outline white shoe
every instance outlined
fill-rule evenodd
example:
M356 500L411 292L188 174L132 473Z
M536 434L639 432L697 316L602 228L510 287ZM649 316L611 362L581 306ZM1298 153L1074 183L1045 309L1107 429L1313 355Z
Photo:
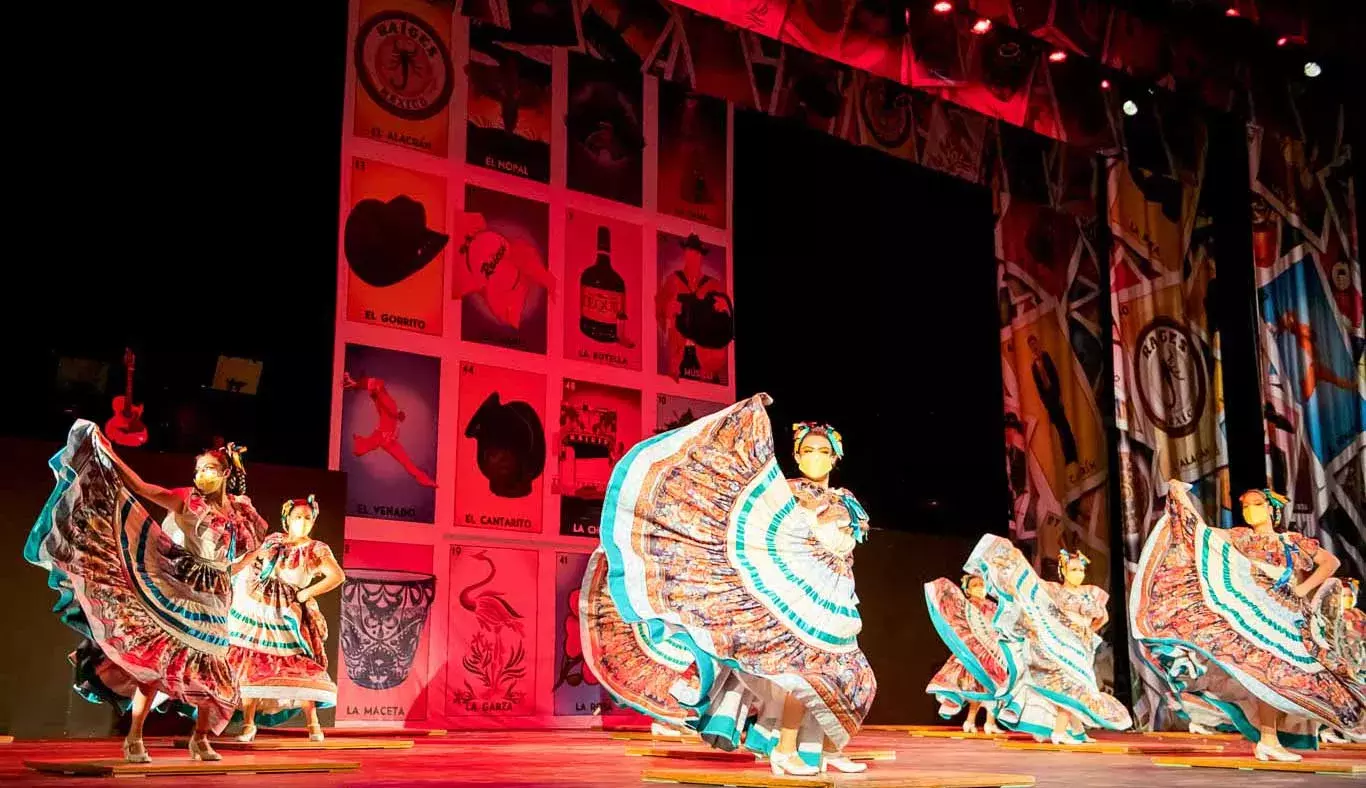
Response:
M197 735L190 738L189 745L190 756L192 761L218 761L222 760L222 756L217 753L212 747L207 736L199 736Z
M236 738L237 742L248 743L253 741L257 733L257 726L253 724L245 724L242 731Z
M994 720L990 720L983 726L983 732L987 735L1000 735L1004 733L1003 729L997 726Z
M312 742L321 742L325 740L324 732L320 725L312 725L308 727L308 740Z
M1188 726L1188 731L1193 734L1204 736L1210 736L1215 735L1215 732L1204 726L1194 722L1191 722Z
M1270 744L1264 739L1258 742L1254 750L1254 754L1257 760L1262 761L1297 762L1302 761L1302 756L1287 750L1278 743Z
M856 762L837 752L830 753L822 753L821 772L825 772L829 767L843 773L860 773L866 771L868 767L867 763Z
M126 737L122 744L122 751L124 760L129 763L140 764L148 764L152 762L142 738L133 739Z
M1352 743L1352 740L1342 735L1333 729L1325 727L1322 730L1319 737L1321 742L1331 744L1345 744Z
M775 751L770 754L769 761L774 776L788 775L793 776L813 776L820 773L820 767L811 766L802 761L796 753L779 753Z
M681 732L670 727L661 724L657 722L652 722L651 727L651 735L658 737L669 737L678 738L682 736Z
M1049 738L1049 743L1056 745L1069 745L1074 743L1067 735L1066 733L1052 733Z
M975 734L978 730L974 718L970 718L963 723L962 728L963 732L971 734Z

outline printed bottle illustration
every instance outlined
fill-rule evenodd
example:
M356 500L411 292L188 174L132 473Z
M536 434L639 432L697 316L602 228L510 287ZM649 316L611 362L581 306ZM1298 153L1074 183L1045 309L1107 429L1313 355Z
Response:
M599 226L597 233L597 254L593 265L586 268L580 277L580 332L594 341L609 344L617 344L624 339L621 329L626 318L626 289L624 279L611 265L611 237L609 227Z

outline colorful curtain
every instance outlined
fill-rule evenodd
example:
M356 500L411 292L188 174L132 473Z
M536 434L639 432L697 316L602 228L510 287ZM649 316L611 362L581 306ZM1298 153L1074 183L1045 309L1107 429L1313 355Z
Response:
M1082 550L1093 560L1087 582L1106 588L1112 569L1108 489L1108 448L1100 410L1105 344L1101 330L1102 289L1097 241L1096 160L1083 151L1006 126L999 126L992 184L997 200L997 244L1001 358L1005 397L1007 469L1011 498L1011 537L1043 577L1056 577L1058 549ZM1098 657L1097 673L1106 687L1113 681L1113 655L1107 645Z
M1218 324L1212 306L1218 284L1212 237L1213 224L1202 191L1207 134L1201 121L1174 115L1164 126L1125 128L1128 144L1123 155L1108 162L1108 218L1110 225L1110 291L1121 490L1126 581L1130 581L1145 542L1163 511L1162 504L1172 478L1189 483L1212 523L1231 524ZM1177 709L1166 700L1159 678L1143 674L1141 660L1134 660L1135 723L1150 730L1184 726Z
M1362 276L1350 157L1340 107L1321 109L1300 102L1286 122L1263 115L1249 133L1255 271L1258 294L1260 364L1266 435L1267 474L1272 487L1291 498L1289 520L1292 528L1318 540L1342 560L1344 575L1361 578L1366 571L1366 370L1363 366Z

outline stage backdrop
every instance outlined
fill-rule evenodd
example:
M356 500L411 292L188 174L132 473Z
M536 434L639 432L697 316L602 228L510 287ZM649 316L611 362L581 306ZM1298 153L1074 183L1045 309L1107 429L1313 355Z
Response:
M1189 482L1211 522L1226 526L1232 524L1225 436L1212 216L1203 190L1208 133L1201 115L1164 107L1157 122L1126 119L1122 128L1126 145L1120 156L1107 161L1110 285L1115 396L1126 589L1147 537L1163 513L1170 480ZM1186 722L1175 718L1164 698L1160 679L1141 672L1146 660L1134 660L1133 697L1136 723L1146 729L1184 729Z
M1267 474L1272 487L1290 497L1290 527L1316 539L1342 560L1340 575L1362 578L1366 573L1366 332L1363 326L1362 275L1351 151L1345 141L1343 108L1335 102L1313 101L1313 95L1259 102L1257 124L1249 127L1253 250L1258 299L1263 403L1266 429Z
M634 442L729 404L734 398L734 356L726 337L700 344L680 332L676 316L701 296L729 311L732 288L731 205L732 107L726 100L697 92L707 56L697 40L689 61L671 43L652 70L602 43L623 40L611 34L586 41L578 3L562 3L544 20L519 20L511 32L457 15L451 5L410 0L352 0L343 141L331 467L347 471L352 487L346 506L347 601L382 595L391 603L392 620L357 628L345 641L338 722L459 728L588 726L613 709L582 666L574 615L585 556L596 544L602 497L613 465Z
M0 552L0 593L7 602L6 621L13 637L22 639L22 645L0 649L0 731L23 739L101 737L126 732L129 719L106 704L91 704L72 692L72 668L66 656L80 643L80 636L51 613L57 595L46 584L46 572L23 561L21 546L56 482L46 462L61 447L53 442L0 438L0 513L11 549ZM279 530L279 509L284 500L316 494L322 511L311 536L328 544L337 556L341 556L346 477L337 472L253 463L247 458L249 495L273 530ZM120 455L147 481L169 487L188 486L193 479L194 455L121 450ZM330 628L326 649L330 672L335 678L345 674L339 663L338 644L343 636L340 615L342 594L339 590L317 599ZM174 714L154 714L148 721L148 735L184 735L193 726L189 720ZM331 725L332 710L321 710L323 725ZM149 511L159 518L164 513L152 506Z

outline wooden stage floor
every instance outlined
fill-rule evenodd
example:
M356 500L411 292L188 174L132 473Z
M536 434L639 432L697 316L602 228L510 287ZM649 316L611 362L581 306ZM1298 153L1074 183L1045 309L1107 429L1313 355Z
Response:
M628 757L625 750L641 742L616 740L604 731L540 731L532 732L453 732L445 736L417 737L412 749L268 753L274 759L359 761L360 770L343 774L304 774L149 777L137 782L150 788L255 787L264 783L273 788L341 786L348 788L404 788L408 786L471 785L516 788L563 785L623 788L642 786L641 770L655 768L741 769L767 775L767 765L734 766L705 761ZM1082 788L1089 786L1192 788L1237 785L1242 788L1365 784L1351 778L1301 774L1157 767L1148 756L1062 753L1007 750L988 740L956 740L913 738L904 732L877 731L861 734L851 746L861 749L896 750L896 760L870 763L869 778L888 771L923 770L929 772L994 772L1033 775L1039 788ZM46 776L24 769L23 760L118 758L118 740L78 740L54 742L18 741L0 748L0 783L59 787L107 784L100 778ZM184 757L166 740L147 740L153 759ZM1366 753L1327 752L1315 757L1361 762ZM1229 747L1229 755L1250 755L1250 749L1236 743ZM226 760L237 754L223 751Z

